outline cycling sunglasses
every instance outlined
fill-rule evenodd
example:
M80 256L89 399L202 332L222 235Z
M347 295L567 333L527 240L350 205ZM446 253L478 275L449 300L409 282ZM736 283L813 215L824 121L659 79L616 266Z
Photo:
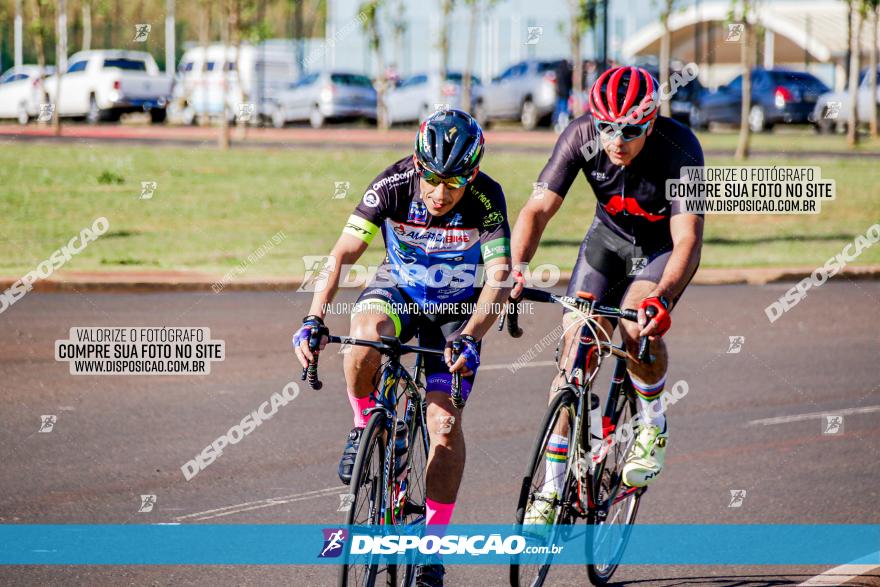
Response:
M415 160L415 167L420 177L433 186L437 186L442 183L446 184L449 188L454 189L462 188L468 184L472 176L456 176L445 178L424 167L418 160Z
M596 130L608 140L615 140L618 136L622 138L624 142L629 142L644 136L650 125L650 121L640 125L632 124L622 125L610 122L600 121L594 119L594 123Z

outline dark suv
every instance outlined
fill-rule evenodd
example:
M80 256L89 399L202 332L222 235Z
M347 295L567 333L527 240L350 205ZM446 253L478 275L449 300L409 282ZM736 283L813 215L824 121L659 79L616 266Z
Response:
M776 123L807 123L819 96L830 90L826 85L810 73L780 69L754 69L752 75L751 106L748 117L749 127L755 132L770 130ZM739 124L742 104L742 74L728 84L720 87L714 92L703 95L691 111L691 125L697 128L704 128L712 122Z

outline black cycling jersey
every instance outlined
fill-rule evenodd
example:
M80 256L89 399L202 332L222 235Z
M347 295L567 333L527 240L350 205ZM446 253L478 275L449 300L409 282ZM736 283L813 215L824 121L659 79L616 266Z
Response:
M596 218L621 237L647 250L661 249L671 244L669 222L670 216L684 212L679 202L670 202L665 198L666 180L680 179L682 166L702 166L704 162L702 149L695 135L685 126L671 119L658 116L641 152L625 167L612 164L603 149L592 116L588 113L574 120L559 137L552 154L539 177L539 181L546 182L548 189L565 196L579 172L583 172L597 198Z

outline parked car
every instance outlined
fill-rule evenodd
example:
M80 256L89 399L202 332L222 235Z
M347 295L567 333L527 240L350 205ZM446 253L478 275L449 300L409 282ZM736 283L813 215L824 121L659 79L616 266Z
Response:
M459 72L448 72L445 83L439 84L439 75L429 75L425 73L416 74L404 79L395 87L390 90L385 99L390 123L410 122L423 120L434 111L436 104L447 104L451 107L461 109L463 105L463 87L464 75ZM472 104L476 104L482 95L482 90L479 78L471 75Z
M691 113L698 104L703 95L707 93L707 89L701 84L697 77L686 84L680 86L670 98L670 109L672 118L684 124L691 125ZM659 81L659 71L650 67L646 69ZM670 75L675 72L670 71Z
M525 60L510 66L487 85L483 87L481 99L477 101L474 110L475 117L483 126L494 120L520 120L524 128L528 130L534 129L539 124L549 122L556 103L556 72L561 60Z
M236 68L236 48L219 44L210 45L205 48L198 46L187 49L179 61L169 113L173 121L185 124L195 124L200 117L221 117L224 110L224 83L226 88L225 97L228 118L232 120L246 113L250 121L256 122L260 117L269 118L276 102L275 97L299 78L295 46L292 41L272 39L255 45L241 44ZM243 109L242 104L253 105L253 110Z
M811 120L814 124L818 132L825 133L843 130L849 122L850 96L848 91L830 92L821 95L818 100L811 116ZM880 108L880 68L878 68L878 89L875 95L871 95L868 69L863 70L860 75L857 97L857 113L859 121L866 122L870 119L871 108Z
M321 128L328 119L357 118L361 117L375 120L377 113L377 95L370 79L364 75L341 71L322 71L306 75L276 96L271 112L272 125L279 128L291 121L308 121L313 128Z
M116 50L95 50L76 53L69 58L67 69L61 77L60 99L56 95L57 82L55 75L47 77L44 83L57 115L64 117L84 117L91 123L116 120L124 113L144 111L150 112L152 122L157 123L165 121L167 101L171 92L171 79L161 74L152 56L147 52Z
M38 116L43 99L42 92L42 80L39 73L39 67L35 65L24 65L20 67L9 69L0 76L0 118L15 118L20 124L25 125L30 119ZM46 67L43 76L51 75L54 71L54 67Z
M830 91L826 85L810 73L780 69L754 69L752 75L751 106L748 117L749 126L753 132L769 130L777 123L808 123L820 94ZM726 85L713 92L701 97L698 104L691 111L691 125L697 128L703 128L714 122L739 124L742 104L742 74Z

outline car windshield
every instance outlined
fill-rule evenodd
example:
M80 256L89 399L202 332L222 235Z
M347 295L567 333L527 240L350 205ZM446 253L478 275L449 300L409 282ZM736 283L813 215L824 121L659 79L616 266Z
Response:
M818 79L809 73L799 72L778 71L772 73L773 82L779 85L795 85L804 90L812 92L821 93L829 91L828 87Z
M372 84L369 78L363 75L347 74L331 74L331 82L340 85L372 88Z
M447 74L447 81L458 82L456 83L461 83L464 77L462 73L456 72L451 72ZM470 79L472 84L477 85L481 83L478 77L472 75Z
M113 68L132 71L146 71L146 64L143 60L123 58L115 58L111 59L105 59L103 65L104 68Z
M553 61L551 62L540 62L537 69L538 73L542 73L548 71L555 71L559 67L560 61Z

